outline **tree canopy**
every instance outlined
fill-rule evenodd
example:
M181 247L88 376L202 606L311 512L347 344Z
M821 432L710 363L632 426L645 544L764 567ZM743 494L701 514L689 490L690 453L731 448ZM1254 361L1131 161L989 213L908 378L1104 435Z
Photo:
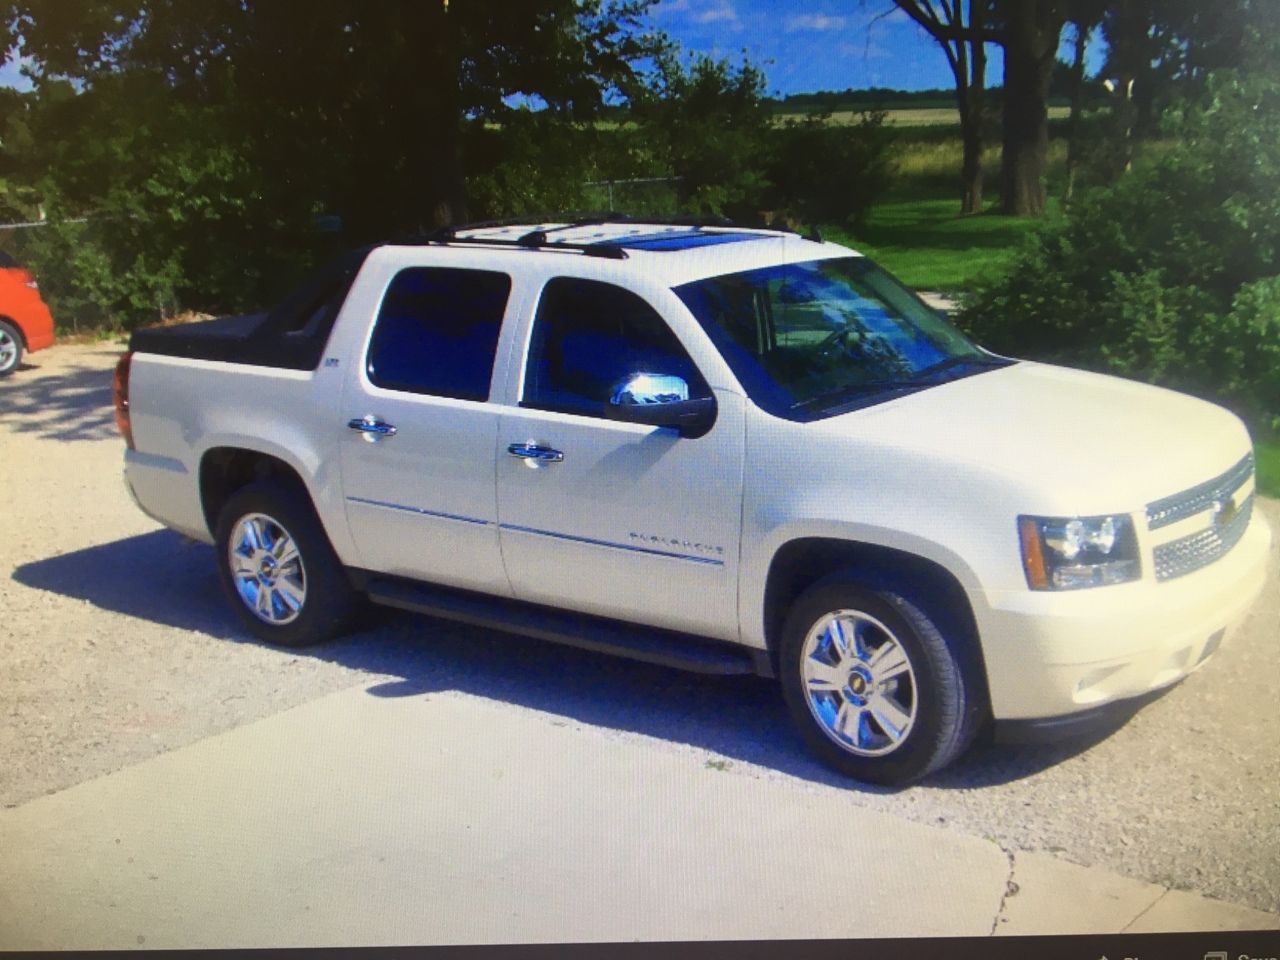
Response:
M321 0L8 0L2 10L10 57L21 51L36 82L35 96L0 101L7 129L5 161L54 219L73 222L35 243L55 244L73 261L86 302L73 305L91 315L88 300L124 316L165 314L177 299L197 309L231 309L267 300L334 241L314 227L336 217L345 243L358 243L467 219L467 150L486 129L513 120L528 101L566 122L596 116L611 93L636 82L636 64L665 45L646 28L645 13L654 0L437 0L433 2Z
M643 15L654 0L527 0L516 5L495 0L369 3L353 0L101 0L72 4L60 0L9 0L4 17L11 48L17 37L40 82L68 77L90 93L125 81L153 104L162 96L170 109L196 111L225 124L225 136L267 181L281 182L368 230L387 226L365 222L371 210L396 210L408 226L437 224L465 217L461 128L465 122L500 122L517 96L532 98L556 113L580 118L598 112L608 92L633 79L634 62L659 48L658 39L643 32Z

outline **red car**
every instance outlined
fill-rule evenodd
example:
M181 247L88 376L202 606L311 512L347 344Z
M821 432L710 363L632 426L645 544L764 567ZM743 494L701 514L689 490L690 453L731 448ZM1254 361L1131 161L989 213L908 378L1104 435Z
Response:
M24 352L34 352L52 345L54 341L54 322L49 310L40 295L34 277L7 254L0 250L0 377L6 377L19 366Z

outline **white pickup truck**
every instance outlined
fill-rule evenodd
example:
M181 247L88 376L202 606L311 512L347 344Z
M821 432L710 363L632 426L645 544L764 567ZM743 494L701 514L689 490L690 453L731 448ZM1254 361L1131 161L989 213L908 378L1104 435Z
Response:
M1124 380L996 356L978 347L864 256L813 237L721 225L612 221L478 226L351 253L272 313L136 333L115 378L127 483L141 509L163 524L215 546L221 583L248 630L266 641L292 646L326 639L351 624L361 599L695 670L776 676L801 735L822 761L859 780L904 784L954 760L988 721L1009 738L1060 735L1115 724L1209 659L1260 592L1271 535L1254 506L1251 440L1237 417L1198 399Z

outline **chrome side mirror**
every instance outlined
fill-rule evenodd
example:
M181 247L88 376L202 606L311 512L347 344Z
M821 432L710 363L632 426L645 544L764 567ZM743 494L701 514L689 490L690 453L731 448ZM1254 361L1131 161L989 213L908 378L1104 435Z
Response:
M683 378L673 375L638 373L618 383L611 392L610 404L616 407L623 406L667 404L689 400L689 386Z
M611 390L607 410L610 417L622 421L677 429L682 437L694 438L704 435L715 422L717 409L715 399L711 396L691 399L688 382L679 376L663 374L636 373L621 381Z

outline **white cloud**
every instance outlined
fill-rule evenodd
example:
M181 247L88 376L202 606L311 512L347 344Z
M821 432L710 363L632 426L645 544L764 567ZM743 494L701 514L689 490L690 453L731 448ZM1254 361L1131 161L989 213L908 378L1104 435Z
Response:
M813 31L831 31L844 30L848 18L841 16L831 16L820 14L806 14L788 17L784 25L784 30L788 32Z
M696 23L703 24L721 23L731 25L737 25L739 21L738 15L730 0L713 0L709 3L690 4L690 10L696 11L693 18Z

